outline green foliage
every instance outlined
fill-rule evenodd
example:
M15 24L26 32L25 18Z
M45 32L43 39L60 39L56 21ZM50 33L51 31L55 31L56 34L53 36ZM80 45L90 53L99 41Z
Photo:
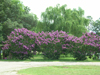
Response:
M2 31L2 27L0 23L0 60L1 58L1 50L2 44L1 44L3 40Z
M54 59L59 59L61 54L61 49L62 51L61 47L62 46L58 43L54 44L50 44L46 45L47 44L43 45L42 46L43 50L42 48L43 56L44 59L56 60Z
M92 31L96 32L96 35L97 33L100 37L100 18L93 23Z
M25 28L29 29L29 30L33 28L34 27L36 27L37 23L37 16L34 14L31 13L29 14L22 15L21 20L20 24L21 23L22 23L24 27Z
M40 31L50 31L54 30L54 31L58 30L58 31L62 30L66 32L68 32L74 35L79 37L80 35L81 37L82 33L87 31L86 27L84 27L89 25L89 20L83 17L84 15L84 10L82 10L79 6L78 10L74 9L73 10L69 9L67 9L67 5L62 5L61 7L58 3L56 6L57 7L50 7L46 8L45 12L42 12L41 16L42 20L42 22L39 22L37 26L37 30Z
M3 28L2 33L3 31L3 38L6 39L7 39L7 34L8 36L10 32L11 34L11 30L12 32L16 27L16 29L21 28L23 28L23 25L18 23L17 21L10 21L12 20L8 18L3 24Z
M2 31L2 24L0 22L0 42L4 41L3 40Z
M95 26L93 26L95 22L94 22L92 17L91 16L87 16L87 18L89 21L89 26L87 26L85 27L89 30L87 31L93 31L94 27Z
M26 27L24 28L31 29L33 27L35 27L37 23L37 19L36 15L32 14L29 13L30 9L29 7L25 6L24 6L22 2L19 1L21 0L0 0L0 22L1 24L0 25L3 27L2 31L4 40L8 39L7 38L7 35L9 35L11 31L15 30L13 29L21 28Z
M86 54L87 53L82 53L82 54L79 52L75 52L73 55L76 61L77 60L86 60L87 59Z
M0 44L2 45L2 42L1 41L6 40L7 40L7 37L11 32L12 31L15 29L21 28L26 27L24 28L31 29L33 27L35 27L37 23L37 19L36 15L30 14L29 11L30 11L29 7L23 5L21 1L20 3L20 0L0 0ZM7 52L6 55L8 55Z
M87 16L87 17L89 20L90 25L87 27L89 31L93 31L94 32L98 35L100 36L100 18L95 21L93 19L91 16Z

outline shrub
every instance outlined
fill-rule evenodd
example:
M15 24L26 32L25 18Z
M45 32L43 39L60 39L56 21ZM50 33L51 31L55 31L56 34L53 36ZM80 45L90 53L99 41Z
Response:
M3 48L2 49L7 53L12 53L12 56L18 59L22 59L20 60L26 59L32 57L35 53L36 55L36 51L44 53L43 54L44 58L49 59L59 59L59 58L61 54L65 54L65 55L70 53L71 54L72 54L75 59L78 60L85 60L86 58L86 56L89 56L89 58L95 58L97 57L97 53L99 53L100 51L100 37L94 33L86 33L84 34L80 37L79 38L74 36L70 36L65 32L61 31L43 32L44 31L37 33L33 32L28 30L24 28L20 29L16 29L13 31L11 33L8 37L8 40L3 43L5 43ZM32 52L33 50L33 54ZM87 53L88 55L86 55Z
M39 40L38 43L40 46L41 50L43 53L44 58L49 59L59 59L60 55L62 51L62 45L61 40L64 35L65 32L59 31L61 32L55 31L56 32L51 31L53 32L49 32L43 33L45 32L39 33L40 37L39 35L38 40Z
M8 38L7 42L4 43L6 43L2 49L6 51L7 52L12 54L12 57L14 57L18 59L23 59L21 60L28 58L33 57L33 54L35 54L36 50L35 49L35 36L37 36L37 34L33 32L26 30L28 29L23 28L21 29L17 29L19 30L15 29L15 30L11 32L10 36L8 36ZM31 52L32 50L33 52L32 54Z
M71 53L69 54L73 54L74 58L76 58L76 60L85 60L86 58L86 52L87 54L90 53L93 55L88 55L90 56L88 57L93 57L94 59L93 54L95 57L97 57L97 53L100 52L100 46L99 41L100 43L100 38L97 34L96 36L95 33L84 33L86 34L82 34L84 35L79 38L73 36L71 37L65 37L64 40L65 41L63 45L62 46L64 47L62 47L65 53L66 54Z

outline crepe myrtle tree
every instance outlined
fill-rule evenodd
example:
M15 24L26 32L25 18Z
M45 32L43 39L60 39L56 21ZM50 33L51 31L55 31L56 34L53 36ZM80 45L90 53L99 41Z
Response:
M90 57L88 58L95 58L97 53L100 52L100 46L99 41L100 43L100 37L94 33L85 33L80 37L79 38L75 36L71 36L67 33L63 31L59 31L43 32L43 31L40 33L41 32L37 33L33 32L35 31L30 31L24 28L20 29L16 29L10 33L9 37L8 35L8 40L3 43L5 43L3 48L2 48L5 52L10 53L12 53L12 56L16 58L17 56L17 59L24 59L32 57L32 55L36 54L36 51L41 51L43 53L43 57L46 59L51 59L51 60L55 59L59 59L61 54L65 54L65 55L69 53L73 55L73 57L77 60L85 60L87 55L88 56ZM30 52L34 51L33 52L33 53ZM87 53L88 55L85 54Z

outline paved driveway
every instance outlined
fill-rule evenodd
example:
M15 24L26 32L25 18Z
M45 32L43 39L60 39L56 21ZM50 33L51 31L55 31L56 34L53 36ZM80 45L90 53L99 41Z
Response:
M70 65L96 65L100 66L100 62L8 62L4 61L6 62L0 61L0 75L18 75L17 72L17 71L21 69L25 69L30 67L34 67L47 66L53 66L53 65L57 66Z

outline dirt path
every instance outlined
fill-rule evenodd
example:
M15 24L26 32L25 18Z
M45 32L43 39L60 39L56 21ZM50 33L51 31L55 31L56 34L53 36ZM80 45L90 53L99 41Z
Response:
M70 65L96 65L100 66L100 62L4 62L0 61L0 75L18 75L17 72L17 71L21 69L25 69L30 67L34 67L47 66L53 66L53 65L57 66Z

